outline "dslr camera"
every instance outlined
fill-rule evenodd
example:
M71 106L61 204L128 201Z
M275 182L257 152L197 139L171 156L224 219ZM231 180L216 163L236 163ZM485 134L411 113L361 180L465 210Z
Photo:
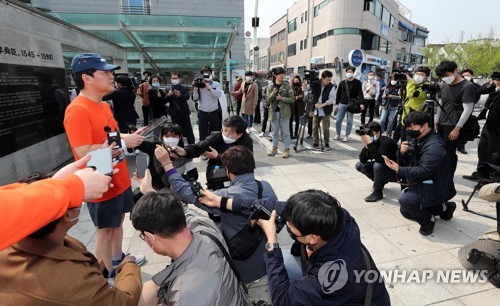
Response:
M366 135L370 135L370 131L369 130L362 126L358 127L355 131L356 134L360 136Z
M250 220L259 220L257 219L269 220L271 216L271 212L264 206L263 201L259 199L254 202L250 208L251 213L249 217ZM275 224L277 233L279 233L284 226L285 225L285 221L283 219L280 215L276 214Z
M409 76L410 72L406 69L398 68L400 69L396 69L393 71L394 75L394 80L400 82L406 82L407 80L407 76L406 78L407 73Z
M435 82L431 82L431 83L422 85L422 89L427 95L427 100L436 100L436 95L440 90L441 89L439 85Z
M203 196L203 195L201 192L203 189L201 185L198 181L194 180L189 181L189 182L191 189L192 190L194 195L195 195L197 199Z
M200 89L205 88L206 86L205 82L204 82L203 78L196 78L195 81L194 86Z

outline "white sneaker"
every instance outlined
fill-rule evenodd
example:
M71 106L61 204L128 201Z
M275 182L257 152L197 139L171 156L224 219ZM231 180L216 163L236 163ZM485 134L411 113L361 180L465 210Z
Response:
M272 133L271 132L267 132L267 137L272 137Z
M246 131L247 133L251 133L251 132L250 128L247 128Z
M348 136L346 136L343 138L343 142L348 142Z
M135 263L139 266L143 266L141 265L145 264L146 260L146 256L143 254L133 254L135 255L131 255L135 257Z
M264 137L265 135L264 131L263 133L262 131L259 135L259 137Z
M340 135L336 135L333 139L334 140L340 140Z

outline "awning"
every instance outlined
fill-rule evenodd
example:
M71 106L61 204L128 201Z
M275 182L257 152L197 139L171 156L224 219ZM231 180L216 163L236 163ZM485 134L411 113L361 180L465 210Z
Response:
M428 38L429 31L417 28L416 33L417 36L424 38Z
M414 32L413 28L405 23L401 21L398 22L399 26L401 26L411 32Z
M51 14L65 21L102 37L123 47L127 50L127 62L130 69L139 71L142 54L146 69L194 71L207 64L214 70L219 70L224 67L226 54L230 51L234 40L237 34L237 28L241 20L236 17L173 16L153 15L99 14L52 13Z

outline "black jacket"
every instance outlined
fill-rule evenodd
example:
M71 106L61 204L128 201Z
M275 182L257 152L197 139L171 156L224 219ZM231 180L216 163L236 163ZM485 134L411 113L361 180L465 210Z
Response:
M103 97L102 101L113 100L113 106L114 118L118 121L130 121L139 117L135 110L135 107L134 107L136 95L132 90L126 87L121 87Z
M246 147L253 152L253 142L251 138L248 134L244 131L242 137L232 144L226 144L223 139L222 132L214 132L204 140L199 142L195 144L191 144L184 147L187 153L186 157L191 158L196 158L205 152L210 151L210 147L214 148L218 153L217 159L211 159L208 161L208 165L222 165L221 158L222 154L228 149L235 146L241 145Z
M166 101L169 105L169 114L172 118L180 116L186 116L190 115L190 110L187 101L190 97L189 91L187 87L180 84L172 85L172 91L177 90L180 92L180 96L178 97L174 94L170 96L166 95Z
M354 78L351 82L346 80L341 81L338 87L336 94L336 104L338 105L339 103L343 104L347 104L349 98L353 99L354 98L359 99L364 105L364 101L362 88L362 84L359 80ZM349 93L349 97L348 99L346 83L348 83Z
M489 94L486 102L485 103L485 107L489 110L485 126L488 132L493 133L500 134L500 91L496 91L495 85L483 85L481 88L481 94Z
M319 95L322 94L322 95L321 99L322 103L325 103L328 99L329 95L331 91L334 87L335 85L332 83L328 83L323 90L321 94L321 87L315 89L314 92L314 102L316 103L319 99ZM333 110L333 104L324 107L323 110L325 114L325 116L330 116Z
M152 118L156 119L166 114L165 111L165 94L163 90L155 88L152 88L148 90L149 102L150 102L151 112Z
M416 149L415 153L400 155L398 161L400 165L398 172L398 177L405 177L410 187L418 188L421 196L421 206L426 207L440 205L454 197L456 192L453 180L453 174L451 160L448 154L446 145L442 137L432 130L415 144Z
M397 143L391 138L386 136L381 136L381 138L376 141L372 142L363 148L360 153L359 158L360 162L365 163L369 161L369 160L373 160L379 163L385 163L384 158L381 156L383 155L387 156L390 160L396 160L397 158L396 154L398 149Z

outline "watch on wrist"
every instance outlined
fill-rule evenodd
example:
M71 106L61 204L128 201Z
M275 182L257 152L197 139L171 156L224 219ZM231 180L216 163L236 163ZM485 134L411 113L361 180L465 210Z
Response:
M272 252L274 249L279 248L279 243L267 243L265 244L265 248L268 252Z

